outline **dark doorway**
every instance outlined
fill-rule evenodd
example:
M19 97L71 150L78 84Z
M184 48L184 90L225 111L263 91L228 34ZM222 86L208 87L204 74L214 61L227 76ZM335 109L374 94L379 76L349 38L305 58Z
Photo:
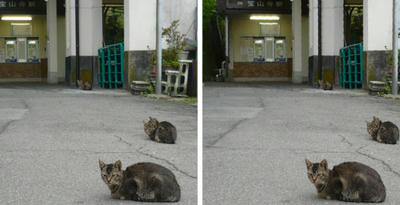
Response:
M122 0L103 0L103 37L104 41L103 46L105 45L109 45L119 43L123 43L124 41L124 5Z
M345 46L363 42L363 1L361 0L345 0L344 3L344 26L345 42Z

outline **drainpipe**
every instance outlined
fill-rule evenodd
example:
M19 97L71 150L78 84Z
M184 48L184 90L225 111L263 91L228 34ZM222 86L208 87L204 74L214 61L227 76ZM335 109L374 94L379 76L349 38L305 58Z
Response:
M319 80L322 80L322 18L322 13L321 0L318 0L318 76Z
M157 27L156 32L157 56L157 63L156 82L156 94L159 95L161 94L162 90L161 80L162 74L162 44L161 40L162 34L162 0L157 0Z
M76 87L78 87L78 80L80 80L80 52L79 35L79 0L75 0L75 14L76 38Z
M229 28L228 26L229 22L227 14L225 17L225 78L228 78L229 72L229 63L230 65L229 58Z
M393 47L393 62L392 81L392 94L394 95L398 95L398 44L399 24L399 0L393 0Z

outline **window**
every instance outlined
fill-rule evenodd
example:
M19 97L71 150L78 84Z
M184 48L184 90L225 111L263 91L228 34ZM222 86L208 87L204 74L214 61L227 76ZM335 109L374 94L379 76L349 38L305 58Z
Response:
M31 37L27 38L0 38L0 52L0 63L21 63L25 62L36 63L40 62L39 38L35 37Z
M263 37L259 36L255 37L247 36L243 36L245 37L241 37L240 44L240 53L239 51L240 58L239 62L287 62L286 45L286 37Z
M28 62L39 62L39 40L36 38L28 38Z
M10 63L11 62L17 62L16 55L16 40L14 39L6 39L6 62Z
M286 56L286 45L285 38L283 37L277 37L279 38L275 38L275 61L281 62L285 62L287 61Z
M264 43L264 38L254 38L254 61L257 62L264 62L265 60Z

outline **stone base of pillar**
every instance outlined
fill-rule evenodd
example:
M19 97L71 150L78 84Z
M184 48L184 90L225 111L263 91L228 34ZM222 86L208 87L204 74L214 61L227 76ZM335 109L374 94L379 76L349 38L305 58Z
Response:
M363 84L363 88L366 89L368 88L368 82L371 81L385 81L386 75L388 74L389 68L387 64L387 60L389 55L391 55L391 51L364 51L363 56L363 77L364 81Z
M93 79L93 87L96 87L98 84L97 76L98 66L98 57L96 56L80 56L80 76L82 80L87 81L92 81ZM76 77L76 56L68 56L65 61L66 65L65 76L65 81L68 86L75 87Z
M298 84L303 83L302 74L302 72L296 71L292 71L292 83Z
M321 78L322 79L329 82L333 82L335 85L339 85L339 56L321 56L322 64L322 69L321 73L318 69L318 56L310 56L309 59L309 85L313 86L319 81L317 80L321 77L318 75L322 75Z
M50 84L57 84L58 82L58 73L56 72L48 72L47 77L47 83Z
M148 80L149 76L152 72L152 67L150 64L150 60L151 56L155 53L154 49L153 51L125 51L124 54L124 82L125 80L124 88L126 89L130 89L130 82L134 81L144 81Z

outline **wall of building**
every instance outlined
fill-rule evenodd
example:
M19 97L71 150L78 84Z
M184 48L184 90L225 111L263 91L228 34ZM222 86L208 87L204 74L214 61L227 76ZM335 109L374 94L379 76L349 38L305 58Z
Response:
M364 0L364 11L363 22L364 28L363 34L364 42L364 56L363 60L364 80L363 86L367 89L367 82L376 80L380 81L384 81L387 74L390 68L387 61L392 49L392 36L393 10L392 12L393 5L393 1L389 0Z
M125 82L130 82L133 80L146 80L151 72L152 70L149 59L154 53L156 49L156 40L157 0L135 1L124 0L124 25L125 61L124 66L125 78ZM197 23L196 22L197 18L196 9L197 5L195 0L164 0L162 6L162 27L164 28L169 27L172 21L179 20L179 26L178 31L187 35L188 38L195 39ZM164 37L162 44L163 48L167 48L167 44Z
M393 1L391 0L364 0L364 15L363 19L364 23L364 36L363 34L364 42L364 51L377 51L392 50L392 22L393 14L392 7Z
M173 20L179 20L180 25L178 30L182 33L186 35L187 38L194 40L197 38L195 33L197 25L196 20L197 20L196 7L196 0L163 0L163 17L164 15L163 23L163 27L168 27ZM165 40L163 46L166 46ZM182 9L176 9L180 7Z
M343 5L343 0L326 0L322 1L321 10L322 15L321 18L321 53L321 70L318 66L318 0L310 0L310 14L309 18L310 22L309 29L310 34L309 43L309 69L308 82L311 84L315 84L319 78L337 84L339 83L339 51L344 45L344 28Z
M156 0L138 1L134 1L124 0L124 32L125 50L138 50L143 51L156 49L156 21L157 17L156 12L157 12L156 7Z
M125 23L125 43L126 45L125 50L139 50L143 51L148 50L156 50L156 36L157 4L156 0L138 1L129 1L125 0L124 2L125 6L124 21L129 23ZM164 0L162 6L162 27L164 28L169 27L172 21L179 20L180 27L179 25L178 31L184 34L191 39L195 39L196 37L195 33L197 24L196 23L196 0ZM163 49L168 46L163 38ZM146 21L142 21L145 17ZM126 12L128 10L131 12Z
M344 28L343 5L343 0L323 0L322 3L322 56L339 56L339 51L344 45Z
M76 69L76 60L77 62L76 53L76 29L75 20L76 12L74 0L66 0L65 4L66 10L66 22L65 27L66 37L66 44L65 51L66 49L65 68L65 80L67 85L74 86L78 75L81 80L92 82L96 85L97 83L97 61L98 49L102 47L103 37L102 14L102 1L80 0L79 5L79 62L80 72L77 76Z

